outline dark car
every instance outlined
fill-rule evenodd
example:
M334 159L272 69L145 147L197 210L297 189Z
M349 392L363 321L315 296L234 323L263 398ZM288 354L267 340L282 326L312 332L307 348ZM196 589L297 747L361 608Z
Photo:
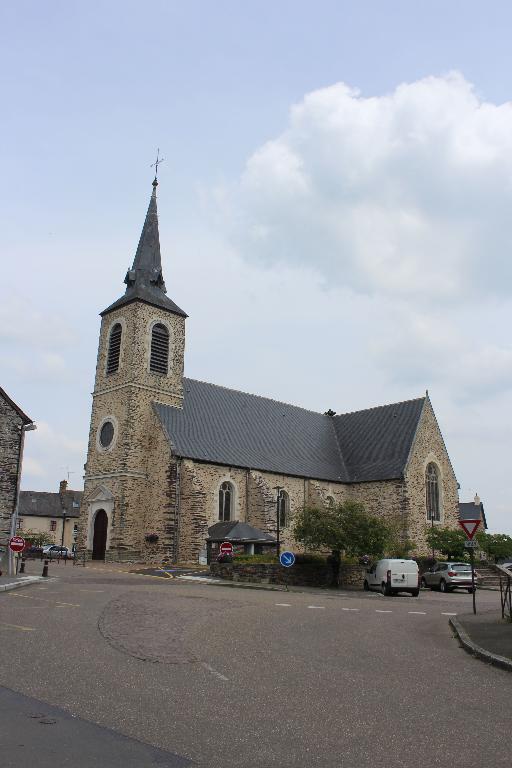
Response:
M28 546L23 552L23 556L26 557L34 558L38 557L42 557L43 553L43 548L39 546Z

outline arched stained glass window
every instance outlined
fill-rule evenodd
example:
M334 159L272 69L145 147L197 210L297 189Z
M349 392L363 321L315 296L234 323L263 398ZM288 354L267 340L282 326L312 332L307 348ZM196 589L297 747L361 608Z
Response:
M160 323L157 323L152 327L150 361L150 372L167 375L168 370L169 348L169 332L166 326Z
M232 484L226 481L222 483L219 489L219 521L228 521L232 519L232 514L233 496L234 496Z
M284 528L288 527L289 521L289 497L287 493L282 489L279 494L278 506L279 522L279 527Z
M106 372L108 376L118 371L119 367L122 332L122 327L120 323L116 323L112 328L110 333L108 351Z
M426 470L425 484L426 486L426 500L427 520L440 521L440 505L439 482L439 474L437 466L433 463L429 463Z

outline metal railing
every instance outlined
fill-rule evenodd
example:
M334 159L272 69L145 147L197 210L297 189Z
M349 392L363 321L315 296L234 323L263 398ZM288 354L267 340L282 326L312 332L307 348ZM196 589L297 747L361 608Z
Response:
M500 587L500 595L502 615L503 620L505 617L510 621L512 621L512 593L511 588L512 572L508 569L500 565L496 565L497 569L499 569Z

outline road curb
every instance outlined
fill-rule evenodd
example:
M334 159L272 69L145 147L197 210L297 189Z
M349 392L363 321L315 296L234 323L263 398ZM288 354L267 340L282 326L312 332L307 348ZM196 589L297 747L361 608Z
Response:
M22 580L6 584L0 585L0 592L4 592L27 586L44 580L43 577L37 576L29 576Z
M464 650L470 654L478 658L502 669L506 671L512 672L512 660L494 653L483 648L472 641L468 634L459 622L454 618L450 618L449 622Z
M256 589L263 590L284 592L288 591L285 586L269 585L255 583L241 582L222 580L218 582L216 581L193 579L186 576L178 576L173 580L182 582L193 583L198 585L213 586L218 586L232 588L239 587L247 589Z

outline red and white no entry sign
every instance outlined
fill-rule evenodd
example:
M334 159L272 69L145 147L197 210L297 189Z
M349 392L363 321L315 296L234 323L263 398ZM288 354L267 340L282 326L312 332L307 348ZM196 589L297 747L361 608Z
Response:
M228 555L232 555L233 551L233 547L232 543L228 542L222 542L220 546L220 553L223 554Z
M25 539L19 536L15 536L10 539L9 544L11 550L16 553L22 552L24 549L26 544Z

